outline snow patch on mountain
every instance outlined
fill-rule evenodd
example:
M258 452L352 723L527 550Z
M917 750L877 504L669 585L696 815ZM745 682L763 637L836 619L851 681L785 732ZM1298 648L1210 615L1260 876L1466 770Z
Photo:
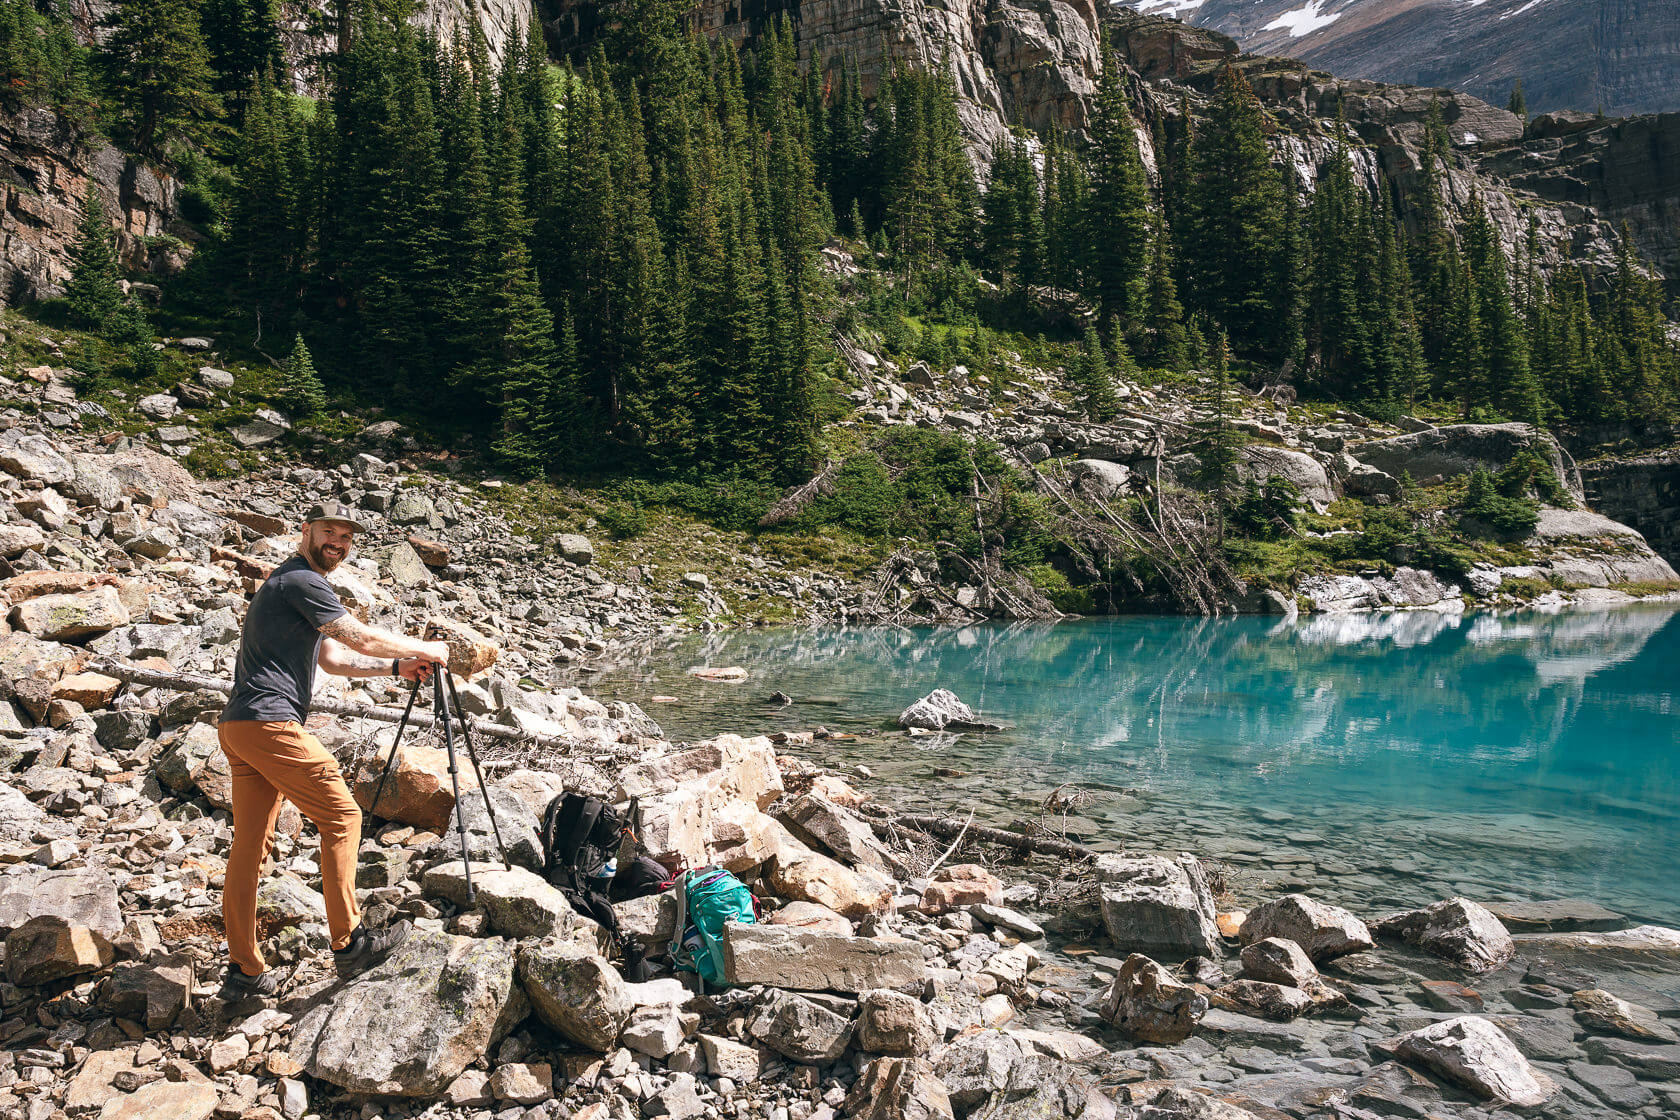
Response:
M1311 0L1305 7L1284 13L1262 28L1262 31L1285 30L1294 38L1298 38L1329 25L1340 17L1340 12L1325 13L1322 11L1326 0Z
M1202 6L1205 0L1142 0L1127 6L1144 13L1180 18ZM1115 0L1117 4L1124 0Z
M1545 2L1545 0L1530 0L1522 6L1513 11L1502 13L1498 18L1502 20L1509 18L1513 16L1520 15L1536 7L1540 4Z

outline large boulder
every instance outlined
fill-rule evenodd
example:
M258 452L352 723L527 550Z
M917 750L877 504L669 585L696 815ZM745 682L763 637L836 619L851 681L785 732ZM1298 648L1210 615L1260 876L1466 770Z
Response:
M797 1063L812 1065L824 1065L836 1061L844 1052L853 1035L854 1024L849 1018L801 996L789 992L769 990L746 1019L746 1031L757 1041Z
M9 620L13 626L45 641L64 642L85 639L130 623L130 614L115 587L104 585L82 593L41 595L27 600L11 609Z
M1293 986L1252 979L1239 979L1223 985L1213 991L1208 998L1212 1006L1237 1013L1280 1022L1290 1021L1312 1009L1315 1000L1305 991Z
M733 984L760 984L795 990L855 993L922 982L925 975L925 960L919 942L858 937L772 925L728 923L723 934L724 976Z
M947 1089L954 1112L959 1117L965 1117L1011 1085L1017 1069L1029 1060L1032 1052L1016 1038L1000 1030L978 1030L960 1034L941 1051L935 1062L935 1072Z
M850 811L816 794L807 793L794 801L780 816L781 821L801 840L815 847L820 847L847 864L882 869L890 867L891 858L867 822Z
M1618 1035L1643 1042L1660 1043L1680 1043L1680 1031L1661 1021L1651 1010L1631 1003L1601 989L1585 989L1574 992L1569 999L1578 1024L1590 1031Z
M537 1016L548 1026L576 1044L598 1052L610 1051L616 1044L634 1008L629 988L613 965L597 953L569 942L549 941L523 947L518 954L518 978Z
M1253 979L1297 987L1304 987L1320 978L1318 971L1306 954L1295 942L1282 938L1268 937L1245 946L1241 953L1244 975Z
M1241 478L1261 484L1272 478L1281 478L1296 486L1304 500L1318 512L1323 513L1337 497L1328 474L1321 462L1304 452L1262 444L1250 444L1241 448L1236 471Z
M1179 982L1158 963L1141 954L1134 953L1126 959L1111 985L1100 1011L1101 1016L1127 1034L1144 1041L1161 1045L1172 1045L1189 1036L1208 1009L1208 1000L1193 987Z
M421 1097L435 1096L525 1017L529 1005L514 980L515 960L506 943L497 939L476 939L416 929L390 956L297 1017L289 1053L312 1076L356 1094Z
M124 921L119 909L116 885L104 868L94 865L76 869L52 870L34 865L18 865L11 874L0 877L0 934L8 933L38 916L51 916L88 929L110 941L115 941L123 929Z
M113 962L113 947L108 939L84 926L71 923L55 915L42 915L30 919L9 933L5 939L5 964L7 979L18 987L38 986L80 974L98 971Z
M1069 476L1075 487L1090 497L1106 501L1124 493L1129 484L1131 472L1127 465L1100 459L1080 459L1069 465Z
M439 835L453 830L454 791L448 769L446 750L405 741L398 749L388 779L376 805L374 799L388 752L385 748L362 755L351 779L352 793L361 808L373 815L422 828ZM470 766L457 767L463 797L477 790Z
M1198 859L1186 853L1172 859L1156 855L1137 857L1103 854L1096 861L1103 925L1118 950L1178 961L1194 956L1218 957L1221 953L1214 901Z
M911 1057L882 1057L873 1061L863 1069L843 1102L844 1114L851 1120L953 1120L952 1106L944 1086L926 1059Z
M1363 921L1345 909L1321 903L1301 894L1290 894L1250 910L1239 931L1239 939L1246 945L1272 936L1293 941L1315 962L1374 948L1374 943L1369 930Z
M1356 459L1398 478L1404 473L1420 484L1433 484L1480 469L1495 472L1505 468L1517 454L1529 448L1537 451L1577 503L1585 500L1578 469L1551 435L1524 423L1450 425L1364 443L1348 449Z
M674 859L688 866L705 866L725 850L739 851L749 829L765 830L764 822L747 814L750 809L762 813L782 794L784 786L769 739L723 735L677 752L626 767L620 774L613 800L621 802L635 796L640 799L643 843L649 854L660 861ZM767 844L762 859L772 853Z
M149 1031L162 1031L168 1029L185 1006L191 991L196 963L185 951L160 956L155 955L144 961L125 962L116 964L106 990L105 1009L111 1014L144 1024Z
M872 914L883 912L890 906L894 890L893 882L887 874L867 870L855 871L833 859L814 851L783 831L776 841L775 856L768 869L766 880L773 891L782 898L819 904L851 919L860 919Z
M562 892L539 876L523 867L504 868L500 863L473 863L465 868L459 859L432 867L423 874L422 887L426 896L442 898L464 908L467 904L467 873L469 869L477 903L483 908L492 931L513 939L558 937L563 940L575 940L592 947L599 927L594 921L576 913Z
M545 865L540 833L541 817L513 792L488 786L490 803L494 808L495 817L494 828L486 808L485 797L479 788L463 788L459 822L465 829L464 841L469 860L501 864L503 848L513 866L541 872ZM428 863L459 858L463 841L457 830L457 823L452 816L445 833L421 854ZM464 774L472 773L470 763L463 760L459 763Z
M860 1012L858 1023L857 1042L860 1049L872 1053L907 1056L924 1056L930 1053L942 1035L931 1010L918 999L900 992L882 989L865 992L859 1000Z
M1478 903L1462 898L1451 898L1421 909L1393 915L1377 920L1371 927L1380 936L1396 937L1472 972L1485 972L1501 966L1510 960L1514 952L1514 944L1503 924L1489 911Z
M1414 1062L1488 1100L1510 1103L1519 1107L1535 1107L1545 1102L1557 1088L1547 1077L1536 1072L1509 1037L1489 1020L1476 1016L1462 1016L1429 1025L1401 1036L1391 1046L1403 1061Z
M939 730L997 730L1001 725L980 720L970 707L949 690L939 688L929 693L904 710L899 717L899 724L906 729Z

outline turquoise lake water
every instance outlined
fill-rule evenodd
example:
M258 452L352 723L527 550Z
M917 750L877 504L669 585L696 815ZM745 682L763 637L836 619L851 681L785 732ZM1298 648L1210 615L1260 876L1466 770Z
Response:
M952 813L978 807L981 819L1037 818L1044 795L1063 782L1080 782L1092 798L1058 826L1099 847L1186 849L1225 860L1255 893L1295 887L1366 910L1413 905L1456 893L1485 900L1583 897L1645 922L1680 923L1680 611L1669 605L1541 614L1444 616L1423 613L1310 617L1299 621L1127 617L1045 626L926 630L756 631L689 638L639 651L588 685L594 695L640 702L675 738L825 727L856 736L797 751L837 766L867 765L899 803ZM1008 731L917 739L889 731L899 710L934 687L948 687ZM751 674L742 684L703 683L685 672L693 665L741 665ZM764 703L778 689L796 700L782 709Z

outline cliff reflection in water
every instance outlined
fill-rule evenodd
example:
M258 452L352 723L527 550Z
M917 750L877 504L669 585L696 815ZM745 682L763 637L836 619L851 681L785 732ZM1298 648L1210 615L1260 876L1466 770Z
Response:
M1139 789L1141 799L1110 823L1131 833L1152 810L1191 829L1255 814L1354 826L1429 843L1540 852L1564 875L1593 876L1559 884L1581 890L1620 875L1657 878L1680 837L1680 741L1674 668L1680 664L1680 611L1670 606L1505 616L1416 614L1313 616L1299 621L1125 617L1067 624L946 630L757 631L696 637L627 657L591 688L598 695L638 700L677 738L827 727L862 734L860 742L817 748L836 762L866 762L920 799L978 796L1013 813L1063 780ZM879 735L911 701L935 687L948 687L990 718L1012 725L1006 732L929 740ZM684 670L701 665L743 665L751 678L739 686L698 682ZM934 767L974 770L972 786L933 777ZM764 703L778 689L796 700L780 710ZM677 704L648 704L661 692L680 698ZM1286 846L1282 831L1259 840Z

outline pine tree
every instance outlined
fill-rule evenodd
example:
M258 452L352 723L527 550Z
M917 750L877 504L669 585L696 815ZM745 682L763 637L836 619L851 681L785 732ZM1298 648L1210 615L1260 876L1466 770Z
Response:
M1185 237L1181 242L1193 305L1221 322L1241 346L1276 356L1284 345L1282 332L1287 322L1274 281L1283 244L1282 186L1265 141L1265 115L1244 76L1229 64L1220 71L1217 96L1191 145L1185 203Z
M986 260L997 268L1002 285L1024 302L1027 289L1040 281L1047 250L1043 216L1039 195L1039 179L1029 150L1017 137L999 141L993 155L988 189L983 202L982 242Z
M1119 318L1127 321L1137 314L1143 292L1148 251L1149 203L1148 184L1137 147L1136 126L1124 88L1125 74L1111 48L1104 53L1104 64L1089 123L1090 142L1087 157L1090 168L1090 186L1084 218L1090 269L1089 286L1104 321Z
M1512 298L1508 262L1478 193L1473 193L1465 234L1466 259L1477 293L1476 304L1483 332L1481 346L1487 366L1488 380L1481 403L1523 420L1540 423L1543 413L1539 391L1529 363L1527 335Z
M1223 546L1227 519L1240 478L1242 434L1233 424L1236 408L1229 370L1230 347L1222 329L1213 341L1211 365L1201 404L1205 417L1199 422L1200 436L1196 451L1199 463L1198 480L1211 495L1218 517L1218 541Z
M283 61L274 0L202 0L201 29L210 64L215 72L213 87L234 113L235 124L241 121L246 98L255 82L264 75L283 73Z
M1188 368L1190 362L1188 337L1186 332L1184 310L1180 303L1174 281L1170 242L1170 231L1163 222L1153 238L1145 301L1144 322L1148 358L1159 368L1180 372Z
M122 0L103 22L107 34L98 52L106 89L114 104L123 135L143 154L161 158L182 144L201 144L210 138L221 115L221 102L214 89L215 76L200 28L197 8L193 0Z
M1528 114L1522 79L1518 77L1510 93L1507 109L1521 118L1526 122Z
M1069 370L1074 386L1076 398L1081 407L1090 418L1099 422L1111 420L1118 414L1120 405L1113 380L1112 372L1095 324L1087 322L1083 343Z
M138 342L148 333L144 314L138 306L128 302L122 292L114 234L97 187L90 179L87 186L76 241L71 252L71 274L65 290L65 299L73 321L117 345Z
M308 417L320 412L327 406L324 388L316 372L311 355L302 335L298 333L295 337L292 351L282 366L275 394L276 404L295 417Z

